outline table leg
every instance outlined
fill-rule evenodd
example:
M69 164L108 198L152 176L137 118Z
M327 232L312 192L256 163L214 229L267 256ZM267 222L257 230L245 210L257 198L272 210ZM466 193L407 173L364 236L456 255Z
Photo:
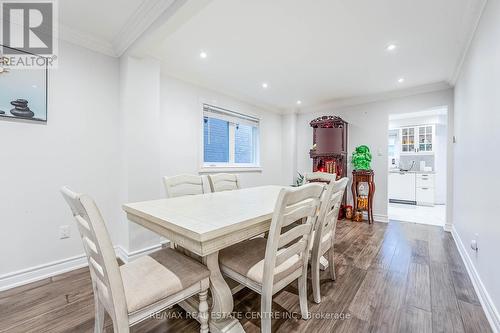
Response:
M244 332L243 328L239 321L231 316L233 309L233 297L230 289L223 277L219 267L218 258L218 251L203 258L205 264L208 268L210 272L210 287L212 299L212 307L211 316L209 324L210 328L210 332L215 333L219 332L222 333Z
M374 221L373 216L373 199L375 191L375 184L372 179L372 181L369 182L369 212L368 212L370 217L369 218L371 223L375 222Z
M351 184L351 189L353 201L353 212L356 212L357 208L357 185L355 180L353 177L352 186Z

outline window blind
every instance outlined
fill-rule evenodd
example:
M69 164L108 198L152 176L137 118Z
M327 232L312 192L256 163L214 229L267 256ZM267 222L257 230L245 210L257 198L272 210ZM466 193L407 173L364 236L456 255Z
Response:
M228 110L218 107L206 104L203 104L203 113L204 117L215 118L237 124L244 124L249 125L254 127L258 127L260 122L259 118L253 116L247 115L237 112Z

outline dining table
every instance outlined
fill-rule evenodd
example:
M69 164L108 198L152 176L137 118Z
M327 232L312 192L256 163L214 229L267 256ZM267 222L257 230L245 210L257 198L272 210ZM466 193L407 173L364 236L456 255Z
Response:
M269 185L219 192L185 196L124 204L123 208L127 215L128 220L138 224L166 238L181 248L199 256L210 272L210 288L212 300L212 306L209 324L211 332L244 332L242 325L232 314L234 305L232 292L227 282L223 277L219 266L218 257L219 251L232 245L262 234L269 230L274 209L279 193L285 186ZM195 298L180 304L186 311L197 311Z

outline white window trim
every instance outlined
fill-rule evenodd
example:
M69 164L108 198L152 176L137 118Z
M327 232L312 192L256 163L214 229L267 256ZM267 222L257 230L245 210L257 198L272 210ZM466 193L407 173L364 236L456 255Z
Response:
M207 174L211 173L226 172L232 173L231 172L239 173L246 172L262 172L264 168L260 167L251 166L253 167L230 166L216 166L214 167L204 167L200 168L198 172L201 174L207 173Z
M262 168L260 162L260 118L252 115L232 111L220 107L216 107L207 103L202 103L201 122L200 138L201 136L200 145L200 164L199 173L231 172L262 172ZM254 119L257 123L257 130L258 132L255 138L256 140L254 150L255 158L256 163L218 163L212 162L204 163L204 136L203 134L205 111L206 106L225 112L232 114L236 117L242 116ZM235 134L234 128L235 124L230 122L229 139L229 160L234 162L235 148L235 142L234 138Z

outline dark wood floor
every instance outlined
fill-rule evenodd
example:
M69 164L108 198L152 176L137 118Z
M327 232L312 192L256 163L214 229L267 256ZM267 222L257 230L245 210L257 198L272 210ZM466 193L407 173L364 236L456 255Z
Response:
M314 304L309 296L310 308L313 318L307 321L296 319L299 309L296 285L292 285L274 296L273 310L280 315L273 323L273 331L282 332L491 332L490 328L451 235L436 227L399 222L367 224L340 221L337 229L336 256L337 282L331 282L324 273L321 288L323 298L321 304ZM88 269L81 269L73 272L0 293L0 332L93 332L93 299ZM200 326L193 320L184 318L186 314L177 306L165 313L162 319L152 319L133 328L132 332L197 332ZM251 291L244 289L235 295L235 310L246 332L259 332L260 320L254 316L260 311L260 296ZM111 323L107 320L107 331L112 332Z

